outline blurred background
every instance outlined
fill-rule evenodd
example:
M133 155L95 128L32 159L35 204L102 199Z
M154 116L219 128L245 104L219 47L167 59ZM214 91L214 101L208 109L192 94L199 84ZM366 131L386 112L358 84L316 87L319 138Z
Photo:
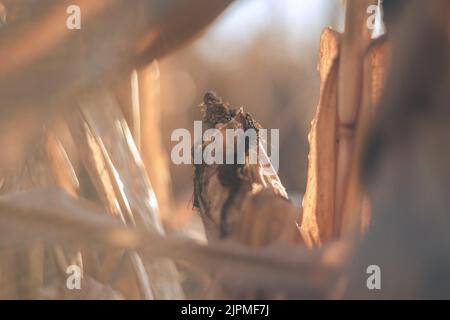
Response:
M327 25L339 31L343 30L344 16L344 6L341 0L242 0L234 3L194 42L159 61L160 65L161 87L162 137L168 156L175 143L170 141L171 132L177 128L187 128L193 134L193 120L201 120L200 104L204 93L208 90L212 90L235 107L243 106L249 112L267 129L280 129L280 162L279 175L296 206L300 206L301 196L305 189L308 149L307 136L319 97L319 79L316 69L318 57L320 34ZM175 199L179 206L190 208L190 198L192 194L192 184L193 170L190 165L171 165L172 186Z

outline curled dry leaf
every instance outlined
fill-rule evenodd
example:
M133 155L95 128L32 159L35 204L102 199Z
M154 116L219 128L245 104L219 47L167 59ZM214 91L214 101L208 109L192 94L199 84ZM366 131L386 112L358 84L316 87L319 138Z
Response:
M241 242L257 246L263 245L282 239L292 242L300 241L299 232L296 225L296 210L287 198L287 194L268 158L259 134L261 126L250 114L241 109L234 109L224 102L212 92L207 92L204 98L204 113L203 124L208 128L218 129L216 137L208 141L204 140L193 147L194 159L197 152L204 156L204 150L211 143L223 143L222 159L233 159L232 163L224 160L222 165L216 162L195 164L194 191L194 204L199 210L206 227L209 240L216 240L226 238L233 238ZM250 129L257 135L252 139L246 139L238 133L239 128L242 133ZM266 158L254 162L250 161L250 153ZM240 149L245 149L245 156L240 162L238 153ZM231 136L226 134L229 129L237 135Z

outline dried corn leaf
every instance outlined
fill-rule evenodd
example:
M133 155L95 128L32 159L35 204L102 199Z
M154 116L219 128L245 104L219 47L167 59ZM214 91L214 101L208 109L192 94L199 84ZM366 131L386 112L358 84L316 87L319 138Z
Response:
M336 138L337 122L337 83L339 35L330 29L325 29L321 37L318 70L321 82L320 98L315 117L313 121L309 135L310 151L308 158L308 177L307 186L303 202L303 214L300 229L303 237L308 245L319 245L334 238L335 204L335 191L337 144Z
M216 240L230 237L247 244L257 245L263 245L283 239L293 242L300 241L299 232L296 225L295 207L287 200L287 194L269 160L259 137L255 137L255 141L239 141L239 137L227 137L226 130L246 132L253 129L257 135L261 127L251 115L242 109L232 109L212 92L207 92L204 98L204 116L203 123L206 127L217 129L219 134L223 137L223 159L233 159L233 163L209 164L204 163L195 165L194 190L194 205L199 208L209 240ZM203 150L212 141L202 141L193 148L194 154L200 152L203 156ZM239 142L245 144L245 158L242 164L238 163ZM251 152L264 158L252 163L249 159ZM237 147L229 148L229 144ZM212 137L213 142L218 137Z

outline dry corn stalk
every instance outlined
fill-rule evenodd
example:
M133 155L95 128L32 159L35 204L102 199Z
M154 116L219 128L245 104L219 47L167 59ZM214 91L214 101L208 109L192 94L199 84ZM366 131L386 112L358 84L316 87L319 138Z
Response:
M173 208L172 186L169 165L169 159L162 143L161 130L161 108L160 85L160 72L158 62L154 61L149 65L138 70L137 74L138 80L141 122L140 128L141 136L141 155L146 169L158 200L161 218L163 223L172 216Z
M321 39L320 56L318 68L321 82L320 99L319 103L309 136L310 146L307 187L303 202L303 214L300 229L303 237L308 245L317 244L332 239L334 234L333 221L333 216L335 205L335 199L334 195L335 189L336 169L335 164L337 152L336 147L337 97L337 90L336 86L338 57L338 34L327 28L323 33Z
M160 112L160 83L159 66L157 61L153 61L152 63L137 70L133 71L131 75L124 76L113 85L113 89L137 147L141 155L148 175L156 194L158 200L160 215L163 221L169 218L172 211L172 203L173 203L167 153L162 144L161 135Z
M110 213L118 217L127 225L142 225L149 230L158 234L164 234L159 215L157 200L146 174L142 161L117 101L108 91L102 91L97 95L80 102L80 109L75 117L70 120L72 132L83 162L104 204ZM183 298L183 293L179 283L178 273L172 262L164 260L156 261L145 266L147 270L143 269L143 264L138 255L132 253L132 259L136 268L140 270L141 278L140 284L150 283L151 287L142 288L147 298L154 297L158 299ZM149 279L145 278L148 271Z
M113 90L122 110L124 116L143 161L148 175L154 189L158 202L160 214L163 221L169 217L172 210L172 194L167 153L162 144L160 117L161 110L159 65L156 60L149 65L133 71L131 75L121 77L113 86Z
M370 126L374 119L375 109L379 102L386 76L390 49L386 37L382 36L372 42L367 51L364 60L364 74L361 103L354 135L354 149L351 161L345 197L342 211L341 230L343 234L350 234L360 226L361 228L361 233L365 233L369 225L371 212L369 199L365 193L362 186L361 165L363 158L363 149L367 142L367 136Z
M337 83L338 89L337 120L337 137L338 145L336 162L335 211L335 217L334 221L335 231L335 235L339 236L341 232L343 214L343 205L345 200L348 184L348 179L355 147L355 131L358 127L357 118L361 108L364 76L364 56L370 43L372 30L367 27L367 15L366 11L369 6L378 4L378 0L348 0L346 6L346 12L345 31L342 35L340 46L340 52L338 78Z
M371 35L366 23L366 8L377 1L347 1L346 30L342 35L327 28L321 36L320 56L318 68L321 82L320 100L309 137L310 147L307 188L303 202L303 216L301 226L301 231L308 245L319 245L337 238L350 235L359 226L368 224L369 206L360 185L359 165L361 156L361 148L370 118L382 87L387 50L384 38L371 45Z
M71 298L79 298L92 299L96 298L111 299L151 297L150 290L147 286L148 279L139 263L139 258L135 256L135 253L117 250L93 248L88 247L76 252L82 262L78 264L82 267L83 275L83 285L81 291L63 290L61 294L58 298L70 299ZM61 142L56 137L56 131L49 131L47 134L47 151L49 155L49 161L58 186L62 188L71 195L78 199L81 189L75 172ZM64 253L59 250L56 257L60 260L63 259L60 263L64 265L63 273L69 265L74 263L64 262ZM57 118L55 123L63 123L62 118Z
M204 98L204 113L203 124L208 128L217 128L224 138L223 159L228 159L230 155L234 164L209 164L203 163L195 165L194 190L194 204L200 211L210 241L230 237L247 244L257 246L265 245L277 240L298 241L299 237L294 206L287 200L287 194L274 169L267 175L265 170L261 170L261 162L252 165L249 160L249 154L254 147L261 153L266 153L258 136L255 144L245 142L245 162L239 165L237 153L239 148L235 147L231 150L226 146L231 144L236 146L239 142L237 137L231 137L232 141L227 141L226 129L233 129L252 130L258 131L261 127L250 114L240 109L232 109L212 92L207 92ZM194 147L193 152L201 152L211 141L202 141Z
M133 70L131 73L123 75L114 81L112 88L114 95L118 102L136 145L139 151L141 149L141 129L140 131L141 123L141 107L139 97L139 82L136 70Z

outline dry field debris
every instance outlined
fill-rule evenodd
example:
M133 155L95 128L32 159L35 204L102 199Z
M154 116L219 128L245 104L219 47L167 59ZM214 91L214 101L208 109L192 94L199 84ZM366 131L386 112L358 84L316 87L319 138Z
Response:
M199 210L205 225L209 241L231 237L250 245L259 246L281 239L299 241L299 233L295 223L296 217L296 208L288 201L286 192L275 172L271 175L266 175L261 169L261 163L251 164L248 159L250 148L263 148L258 137L255 142L244 140L245 146L246 160L243 164L239 164L236 155L238 148L228 149L225 145L224 152L234 152L231 156L234 160L234 164L195 164L194 191L194 204ZM218 129L225 134L225 130L230 129L255 129L257 133L262 127L252 116L241 108L237 109L232 108L213 93L209 92L204 95L203 112L203 122L205 127ZM199 145L194 145L193 150L205 147L209 142L201 141ZM234 137L231 145L238 145L238 137ZM224 144L231 143L225 139Z
M178 20L179 12L165 8L172 24L153 20L145 14L133 15L154 2L137 0L132 3L118 0L111 8L104 0L87 7L100 18L87 29L98 31L71 38L55 29L33 52L25 52L19 42L36 36L28 29L19 27L37 7L27 14L22 0L13 12L17 16L10 28L1 29L0 94L5 125L0 142L9 153L0 157L0 299L131 299L246 298L450 298L449 179L449 138L450 32L448 0L421 1L412 0L395 22L389 12L386 19L387 33L374 40L366 25L366 8L378 0L347 0L344 33L325 28L320 39L318 71L320 82L319 100L309 136L308 179L301 212L292 204L277 173L263 174L260 165L248 162L249 152L262 144L245 144L245 163L193 165L193 203L203 222L208 242L200 242L165 227L164 220L174 207L170 202L170 179L154 173L168 170L167 158L162 153L158 107L159 69L154 59L174 48L212 20L230 1L221 1L216 7L211 1L195 0L194 5L209 9L195 18ZM210 91L203 98L203 126L224 131L228 129L263 129L256 119L242 108L234 108ZM366 288L366 267L374 263L383 267L383 291L375 295ZM95 70L85 68L99 59L84 62L83 48L90 46L101 52L102 44L113 52L111 59L102 61ZM71 291L66 284L68 266L82 269L83 289ZM56 11L45 11L32 22L52 26L60 18ZM118 13L126 14L124 22L130 29L117 30L114 21ZM174 42L161 47L163 29L173 36ZM34 85L43 79L51 79L43 91ZM193 153L211 142L203 140L193 145ZM102 35L110 27L118 33L110 32L99 43L95 35ZM23 118L15 133L11 122ZM119 90L123 83L133 84L129 90ZM14 141L18 148L8 147L6 142ZM75 74L74 81L60 81ZM50 1L42 1L43 8L50 6ZM129 77L129 70L141 67ZM4 0L7 9L13 2ZM61 74L61 62L67 66Z

